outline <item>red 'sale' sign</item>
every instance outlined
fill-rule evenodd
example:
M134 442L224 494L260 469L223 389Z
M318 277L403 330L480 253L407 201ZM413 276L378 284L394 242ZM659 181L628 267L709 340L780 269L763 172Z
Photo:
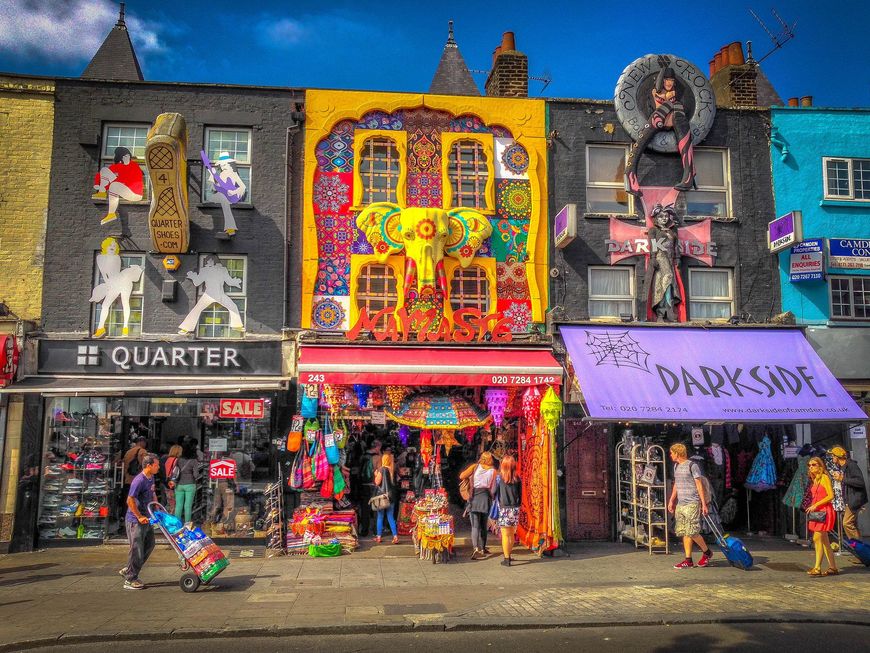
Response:
M232 459L218 459L210 461L209 468L209 479L218 480L234 479L236 475L236 462Z
M264 399L221 399L219 403L219 418L239 418L262 419L264 416Z

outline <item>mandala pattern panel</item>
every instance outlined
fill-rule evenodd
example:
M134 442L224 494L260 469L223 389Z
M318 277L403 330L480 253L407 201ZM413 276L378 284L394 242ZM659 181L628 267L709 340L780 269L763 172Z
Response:
M528 152L522 145L509 138L495 138L495 178L506 179L528 180L528 170L530 161Z
M353 217L348 215L316 215L315 220L318 233L318 243L321 260L332 260L350 257L351 248L357 232L353 221Z
M405 111L405 129L410 132L414 132L418 129L425 133L438 135L443 131L449 131L451 116L449 113L442 111L425 108L418 108Z
M406 200L409 207L438 208L442 206L442 189L439 175L418 173L414 175L409 173L406 194Z
M525 264L517 262L500 262L496 264L497 268L497 295L500 300L530 300L530 295Z
M497 214L500 219L530 220L532 211L532 197L530 181L512 180L497 180L496 202Z
M356 227L356 214L352 214L351 219L352 231L353 239L351 243L351 254L362 254L369 255L374 253L374 249L367 239L364 233Z
M527 300L523 301L513 300L505 300L499 299L497 303L497 310L510 320L511 333L525 333L529 331L533 323L532 316L531 302Z
M315 328L327 330L338 330L343 331L349 328L348 322L350 298L346 296L315 296L313 300L312 318Z
M408 171L410 176L416 173L439 173L441 166L441 148L440 139L437 134L423 132L419 129L410 134L408 146Z
M400 130L404 129L404 116L402 111L398 111L392 114L388 114L382 111L373 111L364 115L363 118L356 123L356 129L363 129L394 130Z
M315 284L315 295L324 295L349 296L349 288L348 281L350 274L350 259L348 257L331 260L320 260L318 266L318 272Z
M527 220L503 220L493 220L493 232L491 239L493 255L497 261L508 262L526 262L526 247L529 223Z
M319 170L323 172L352 172L354 159L353 154L353 123L349 121L344 121L334 126L332 132L317 145L316 156Z
M485 125L482 119L477 116L471 115L463 115L451 120L449 126L449 131L453 132L476 133L490 133L491 129Z
M497 138L512 139L512 135L510 131L506 127L499 125L492 125L491 130L492 134Z
M317 173L314 180L312 201L314 206L315 214L342 214L347 212L351 203L351 192L353 180L353 172L347 173Z

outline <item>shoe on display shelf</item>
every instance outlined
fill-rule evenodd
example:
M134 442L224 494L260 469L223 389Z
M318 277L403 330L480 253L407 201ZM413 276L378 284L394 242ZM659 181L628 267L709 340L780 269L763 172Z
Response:
M43 507L48 508L58 508L60 505L60 498L54 495L50 496L47 496L43 502Z
M43 485L43 491L47 493L54 493L58 492L62 489L62 485L56 482L51 482Z
M39 534L40 539L55 539L58 535L58 529L40 529Z
M78 501L74 503L61 505L58 509L58 512L65 515L70 516L74 514L78 508L79 504Z
M60 538L66 538L77 539L78 535L78 529L70 527L66 527L57 531L57 536Z
M61 465L50 465L45 468L44 475L46 478L55 477L62 475L63 471L61 468Z
M42 526L43 525L55 525L57 520L57 516L50 514L45 514L40 517L38 524Z

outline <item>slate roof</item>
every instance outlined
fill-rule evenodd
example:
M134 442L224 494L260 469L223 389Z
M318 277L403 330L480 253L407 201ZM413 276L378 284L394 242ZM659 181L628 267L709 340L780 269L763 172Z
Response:
M757 71L756 85L757 87L757 105L761 107L780 106L785 104L764 72L758 66Z
M142 81L144 78L125 23L122 4L121 13L119 19L83 72L80 78L136 81Z
M450 21L448 39L445 45L440 62L430 85L429 94L456 95L481 96L480 92L474 81L454 39L452 21Z

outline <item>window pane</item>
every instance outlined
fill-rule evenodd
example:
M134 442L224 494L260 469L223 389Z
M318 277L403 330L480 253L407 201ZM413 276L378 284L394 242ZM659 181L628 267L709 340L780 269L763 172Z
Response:
M120 126L107 126L105 142L103 150L103 158L113 159L115 148L120 147L125 147L131 151L134 157L140 160L144 160L146 139L148 127Z
M624 148L589 146L589 168L587 172L587 181L592 182L614 182L622 184L624 180L624 176L626 152Z
M690 315L691 319L717 319L726 320L730 318L731 314L731 302L705 302L691 301L689 305Z
M696 172L696 182L699 187L710 187L725 188L725 172L724 167L725 157L723 152L706 150L694 149L694 160Z
M236 172L238 173L239 177L245 185L246 191L240 202L244 204L251 204L251 167L235 165ZM205 180L204 185L205 189L204 202L217 202L218 194L212 190L212 185L209 181Z
M827 178L827 194L831 196L849 196L848 162L841 160L830 160L826 162Z
M842 278L831 278L832 315L836 317L852 317L852 312L850 303L849 280Z
M589 313L591 318L602 317L618 317L622 314L633 314L632 302L630 301L589 300Z
M227 152L240 164L250 164L250 132L246 130L208 129L208 145L207 150L210 160L215 163L221 152Z
M854 195L855 199L870 199L870 160L853 160L853 177Z
M631 297L630 285L631 281L630 276L631 271L626 269L615 269L596 269L590 270L590 295L595 296L603 295L611 297L618 296Z
M690 191L686 193L687 211L687 215L716 216L727 216L727 196L725 191Z
M364 188L363 199L364 203L368 204L381 201L395 202L399 173L399 161L397 145L390 139L371 138L365 142L360 163L360 174Z
M209 338L243 338L243 331L240 329L233 329L230 325L230 312L215 302L210 306L201 314L197 331L198 337ZM233 300L237 307L243 322L245 321L245 299L241 298L234 298Z
M486 182L488 177L487 160L482 144L475 141L457 141L450 150L450 156L448 164L448 176L451 183L453 194L453 205L487 209L485 194Z
M397 303L397 283L392 268L386 265L376 264L370 264L363 266L359 276L356 297L357 309L365 308L370 317L381 310L388 307L395 307Z
M626 215L631 214L629 200L629 195L621 188L599 188L587 187L586 209L586 213L616 214L621 214Z
M690 296L693 298L709 297L710 298L726 298L730 299L730 292L729 275L728 271L705 270L701 271L692 270L689 275L690 279Z
M450 294L450 303L454 311L463 308L475 308L485 312L489 306L489 293L488 280L484 269L478 266L471 266L467 269L457 268L451 281Z

